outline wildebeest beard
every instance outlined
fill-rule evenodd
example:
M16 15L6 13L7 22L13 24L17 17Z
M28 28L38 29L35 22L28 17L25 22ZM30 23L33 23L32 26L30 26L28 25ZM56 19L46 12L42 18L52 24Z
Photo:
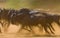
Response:
M36 12L30 13L31 11L34 11L34 10L31 10L26 8L23 8L19 10L11 10L11 9L7 10L6 9L1 12L2 14L0 14L2 20L3 19L8 22L8 27L11 22L11 24L15 24L15 25L21 24L21 29L25 29L31 32L32 31L33 32L32 28L33 29L33 26L36 26L37 27L40 28L40 25L37 24L41 24L42 28L45 30L45 32L49 34L51 33L54 34L54 32L53 31L55 31L55 29L53 28L53 26L51 25L52 24L52 22L55 22L60 25L59 21L60 15L51 15L51 14L43 13L38 11L38 12L35 13ZM36 16L37 14L40 14L39 16ZM27 29L29 26L30 30L29 29ZM50 31L47 30L49 29ZM3 26L5 26L4 24ZM20 29L19 31L21 31ZM43 14L41 15L41 14ZM31 17L32 16L32 17Z

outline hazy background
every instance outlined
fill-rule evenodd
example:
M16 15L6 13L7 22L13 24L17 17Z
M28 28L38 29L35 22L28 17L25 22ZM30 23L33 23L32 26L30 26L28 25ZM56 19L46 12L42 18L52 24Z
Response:
M16 8L17 9L25 7L32 8L30 9L35 8L33 9L37 8L50 9L60 9L60 0L0 0L0 7L7 8Z

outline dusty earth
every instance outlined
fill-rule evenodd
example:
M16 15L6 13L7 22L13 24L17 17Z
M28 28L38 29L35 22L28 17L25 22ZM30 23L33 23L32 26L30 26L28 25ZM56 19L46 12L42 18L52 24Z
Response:
M47 37L47 36L45 36L46 33L45 32L43 32L43 30L42 30L39 32L37 27L33 28L34 31L35 31L35 34L32 33L27 31L27 30L22 30L22 31L20 31L20 33L17 33L18 30L19 30L20 26L13 25L11 24L10 27L9 27L7 32L4 32L3 30L5 29L2 28L2 31L3 33L0 33L0 38L20 38L20 37L25 38L28 37L29 38L29 37ZM54 37L59 37L60 36L60 27L59 26L58 27L56 23L51 24L52 24L55 30L55 35L53 35ZM48 37L49 37L49 36Z

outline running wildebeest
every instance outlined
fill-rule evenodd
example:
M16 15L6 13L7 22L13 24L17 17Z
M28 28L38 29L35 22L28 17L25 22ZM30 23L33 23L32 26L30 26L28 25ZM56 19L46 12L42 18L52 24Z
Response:
M45 26L48 26L50 30L53 33L53 31L55 31L55 29L53 28L53 26L51 25L54 22L57 23L59 27L60 26L60 23L59 20L60 20L60 15L54 14L54 15L48 14L48 13L43 13L43 12L40 12L36 14L43 14L45 16L45 20L46 20L45 24L48 24L48 25L45 25ZM44 25L42 25L44 27ZM50 33L47 31L48 33ZM54 30L52 31L52 30ZM40 23L41 24L41 23ZM43 23L44 24L44 23ZM45 31L46 31L46 30Z
M44 28L45 31L48 33L49 33L47 29L49 28L50 31L51 31L51 33L53 33L54 34L54 32L52 30L54 30L54 28L52 27L52 25L49 24L49 22L47 22L48 19L46 18L46 15L44 15L44 13L41 13L39 11L38 12L36 12L36 14L34 13L34 15L32 13L33 17L32 20L33 22L32 23L34 23L35 25L39 27L38 24L41 24L42 27ZM39 15L37 15L38 13ZM45 13L46 14L46 13ZM36 15L37 15L37 16ZM36 21L37 20L37 21ZM48 25L49 24L49 25Z
M52 26L49 25L47 25L45 16L39 16L37 17L37 16L32 18L30 16L32 16L29 14L30 11L29 11L29 9L22 9L20 11L23 11L21 13L24 13L20 15L22 17L21 19L22 19L22 23L24 23L24 25L21 26L23 27L27 25L29 27L30 27L31 30L32 30L32 26L38 26L38 24L41 24L44 29L47 33L50 33L48 32L47 28L49 28L50 30L53 33L53 31L51 30L51 28L54 28ZM26 11L26 10L28 10ZM24 22L24 21L26 21ZM27 24L25 25L25 24ZM24 18L23 17L24 17ZM22 18L23 18L23 19ZM21 22L21 21L20 22Z
M0 14L0 18L3 22L0 21L3 25L3 27L7 27L7 29L10 25L11 24L16 25L20 25L21 23L21 29L18 30L21 31L23 29L30 31L29 32L33 31L31 32L35 32L31 29L33 29L33 26L35 26L39 28L40 28L40 24L39 26L40 23L43 29L44 29L46 33L50 34L50 32L53 34L55 33L52 31L56 31L55 30L51 24L54 22L55 22L60 25L59 21L60 15L52 15L47 13L43 13L39 11L36 12L35 10L31 10L26 8L23 8L19 10L11 9L5 9L1 10ZM49 29L50 31L47 30ZM5 23L6 22L8 23ZM7 24L7 25L6 26L6 24ZM29 28L29 29L28 30L28 28Z
M2 27L6 30L3 31L7 31L7 30L11 23L11 14L9 13L14 13L10 10L12 9L1 9L0 15L0 19L1 21L0 22L2 23ZM15 12L15 11L14 10L14 12Z
M2 26L5 30L6 28L9 24L9 19L8 15L9 9L2 9L1 16L1 18Z

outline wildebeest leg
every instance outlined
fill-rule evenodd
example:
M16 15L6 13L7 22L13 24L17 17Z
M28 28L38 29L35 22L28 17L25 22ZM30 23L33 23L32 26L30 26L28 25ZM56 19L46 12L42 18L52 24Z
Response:
M33 32L32 27L31 25L22 25L18 32L20 32L23 29L27 30L27 31L35 33ZM29 29L28 29L29 26ZM29 30L29 29L31 29Z
M24 27L24 25L21 25L21 29L20 27L19 30L18 29L17 33L20 33Z
M41 25L37 25L38 29L39 27L39 31L44 30L43 29ZM40 30L40 29L41 29L42 30Z
M49 25L48 26L48 27L52 34L54 34L54 33Z
M0 33L2 33L1 26L2 28L3 24L0 20L1 27L0 28Z
M50 32L48 30L48 25L46 24L41 24L47 34L48 33L50 36Z
M56 31L55 30L51 24L49 23L45 26L47 27L44 26L45 31L48 33L49 33L47 30L48 27L49 29L53 35L55 33L52 31ZM41 26L37 26L40 28L41 28Z
M11 23L11 21L8 21L7 26L8 29Z
M33 32L34 33L32 29L32 26L29 25L24 25L24 26L23 25L21 29L24 29L30 32ZM29 27L29 29L28 28ZM29 30L30 29L30 30Z
M55 30L51 24L52 23L48 23L48 25L54 32Z
M6 27L5 30L7 32L10 25L10 23L6 23L8 24L4 27Z
M29 28L25 25L22 25L21 28L20 27L18 33L23 29L28 30L26 31L31 31L27 29ZM25 27L26 27L26 28L25 29Z
M49 34L50 34L47 29L47 27L44 27L45 32Z
M2 33L1 28L0 29L0 33Z
M36 34L35 33L33 30L33 25L29 25L30 32L32 32L32 34Z
M44 23L40 23L41 25L41 26L37 25L39 28L43 27L41 28L44 29L46 33L48 33L50 36L50 32L48 30L49 27L48 26L44 21Z
M2 25L3 28L3 24L0 20L0 24Z
M9 22L5 22L4 20L3 24L4 32L7 32L8 28L9 28L10 24Z
M31 32L31 28L29 31L28 27L30 26L24 26L27 28L23 28L26 30L30 32Z

